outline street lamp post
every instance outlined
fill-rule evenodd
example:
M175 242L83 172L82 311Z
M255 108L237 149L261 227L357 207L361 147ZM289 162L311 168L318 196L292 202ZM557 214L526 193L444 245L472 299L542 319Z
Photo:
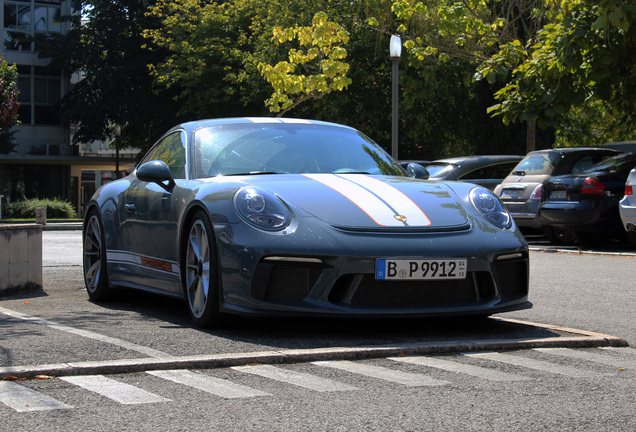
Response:
M121 134L121 129L120 125L115 125L113 130L115 137L116 162L116 179L118 179L122 176L120 176L119 161L120 157L119 152L119 146L118 139Z
M390 56L392 60L392 156L396 161L398 158L398 65L401 54L401 38L396 35L392 35L390 41Z

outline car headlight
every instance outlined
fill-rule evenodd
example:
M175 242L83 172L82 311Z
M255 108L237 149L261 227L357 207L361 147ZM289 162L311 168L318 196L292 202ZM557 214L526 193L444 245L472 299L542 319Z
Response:
M285 229L290 224L290 213L286 205L276 195L257 187L244 187L235 194L234 201L234 205L239 215L248 223L258 228L271 231L276 231Z
M510 228L512 225L512 219L508 211L497 197L489 190L483 187L478 187L471 190L470 195L470 199L477 210L492 224L500 228Z

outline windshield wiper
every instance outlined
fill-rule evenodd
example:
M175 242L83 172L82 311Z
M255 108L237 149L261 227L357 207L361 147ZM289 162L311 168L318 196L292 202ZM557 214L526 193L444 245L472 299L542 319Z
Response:
M248 172L244 172L234 173L222 174L225 176L233 176L252 175L256 175L277 174L285 174L285 172L273 171L252 171Z

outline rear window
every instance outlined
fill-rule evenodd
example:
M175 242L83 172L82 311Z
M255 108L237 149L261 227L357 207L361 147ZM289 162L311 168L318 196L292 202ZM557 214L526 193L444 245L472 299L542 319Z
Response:
M528 154L515 168L513 172L514 173L522 171L526 175L536 175L551 174L560 159L560 155L557 153L544 153L540 154Z
M602 172L615 174L620 173L627 173L636 166L636 153L625 153L614 157L606 159L603 161L595 165L585 172L591 172L602 171Z

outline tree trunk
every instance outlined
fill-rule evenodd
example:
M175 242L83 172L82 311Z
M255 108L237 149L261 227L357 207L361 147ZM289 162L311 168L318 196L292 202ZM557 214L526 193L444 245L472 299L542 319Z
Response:
M532 120L527 122L527 127L526 148L526 153L536 150L536 119L532 119Z

